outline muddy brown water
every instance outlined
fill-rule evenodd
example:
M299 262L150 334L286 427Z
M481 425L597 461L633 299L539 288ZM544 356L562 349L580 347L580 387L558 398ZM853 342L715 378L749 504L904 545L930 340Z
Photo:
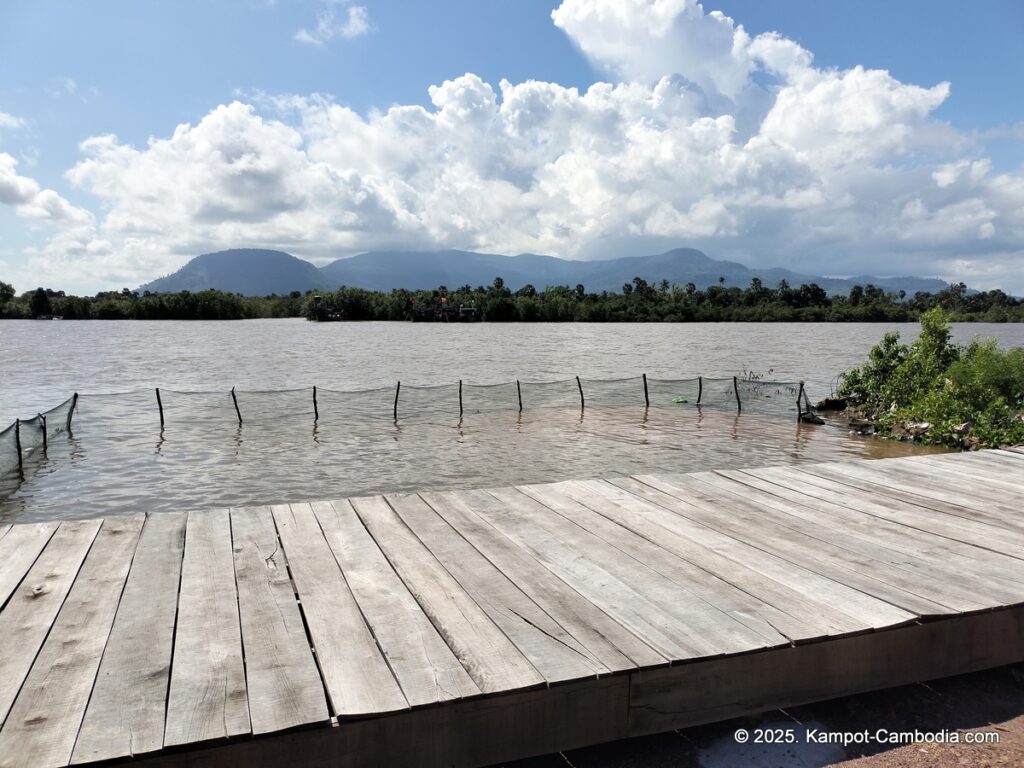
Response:
M768 398L738 414L729 406L727 386L719 383L719 401L697 410L691 383L672 383L701 375L727 381L746 370L784 383L804 379L812 401L826 395L839 372L859 363L887 329L914 338L917 325L841 324L517 324L439 325L399 323L314 324L299 320L228 322L0 322L0 425L44 410L76 391L83 393L71 433L59 435L27 457L23 475L7 473L0 482L0 522L269 503L443 487L481 487L644 472L672 472L895 455L924 451L921 447L856 437L840 426L797 425L790 388L783 384L768 391ZM955 326L957 339L993 335L1003 346L1024 345L1024 324ZM515 381L561 381L548 398L535 388L520 415L513 399ZM294 394L245 394L246 421L239 427L226 393L234 385L240 391L294 389ZM459 421L456 386L460 378L476 400ZM167 425L161 433L152 387L166 390ZM397 424L390 418L394 381L403 381L402 413ZM314 424L308 394L314 384L322 388L321 419ZM589 400L582 413L576 404L576 374L585 382ZM640 372L652 378L652 408L643 406ZM330 394L377 387L374 395ZM190 397L173 393L199 390L218 393ZM688 403L672 404L672 393L687 397ZM505 383L484 390L470 385ZM414 388L445 383L435 391ZM602 386L605 379L627 380Z

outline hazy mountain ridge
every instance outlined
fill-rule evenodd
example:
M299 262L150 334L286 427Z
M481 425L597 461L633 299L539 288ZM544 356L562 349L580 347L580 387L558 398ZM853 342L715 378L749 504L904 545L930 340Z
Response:
M807 275L783 268L750 268L737 262L716 260L695 249L679 248L661 254L596 261L575 261L534 254L511 256L454 250L432 251L375 251L332 262L319 269L311 263L277 250L236 249L200 255L173 274L148 283L139 289L155 292L194 291L211 288L247 295L285 294L296 291L336 289L342 285L380 291L396 289L432 289L442 285L450 287L489 285L499 276L512 291L530 283L539 290L551 285L584 285L588 292L617 291L638 276L655 285L664 280L681 286L692 282L701 290L724 279L725 285L747 287L755 276L771 288L783 279L793 286L814 282L830 293L847 293L852 286L871 283L888 291L933 292L944 289L948 283L937 278L864 276L841 278Z
M176 272L141 286L139 290L160 293L213 289L245 295L258 296L333 288L328 279L311 263L281 251L258 249L232 249L201 255L194 258Z

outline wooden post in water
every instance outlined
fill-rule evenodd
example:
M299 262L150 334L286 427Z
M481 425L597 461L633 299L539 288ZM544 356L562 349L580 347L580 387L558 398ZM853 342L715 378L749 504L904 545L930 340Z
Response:
M164 428L165 424L164 413L162 405L162 401L159 388L157 387L155 390L156 394L156 398L158 405L160 420L161 432Z
M242 418L240 412L234 387L232 387L231 394L236 412L237 417L239 425L242 425Z
M15 424L15 442L18 459L18 463L19 471L22 471L23 465L22 448L20 438L20 419L16 419Z
M736 398L738 412L741 412L742 408L738 387L738 377L734 375L733 379L735 399Z
M459 381L459 414L461 419L463 415L463 395L462 391L463 387L463 383L461 379Z
M698 394L696 404L699 405L701 404L702 392L702 376L698 376Z
M797 421L799 422L802 417L802 398L804 395L804 382L801 380L799 383L798 397L797 398L798 412Z
M401 383L399 380L397 383L395 396L393 410L393 414L394 420L397 424L397 410Z
M649 400L648 385L646 373L642 374L644 392L645 402L645 406L649 408Z
M519 407L519 412L521 413L523 409L522 402L521 389L520 382L517 378L516 382L518 399Z
M584 396L580 379L580 378L577 374L576 379L579 391L581 403L581 410L585 408Z
M69 410L66 422L66 429L69 433L71 428L72 417L76 407L79 395L75 392L72 398L72 403Z
M44 453L46 453L48 446L47 430L46 417L39 413L38 416L41 422L42 433L43 443L43 449Z
M317 388L314 384L313 389L313 398L314 414L314 418L315 422L318 421L319 416L318 411Z

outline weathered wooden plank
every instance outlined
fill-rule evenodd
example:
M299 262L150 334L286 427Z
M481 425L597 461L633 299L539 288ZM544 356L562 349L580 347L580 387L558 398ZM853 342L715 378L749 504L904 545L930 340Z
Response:
M526 657L547 682L551 683L608 673L608 669L578 641L461 536L418 495L394 494L386 497L390 505L417 537L445 567L461 586Z
M266 768L293 763L299 754L308 768L356 768L363 765L466 766L505 763L515 759L568 750L622 738L671 730L794 705L907 683L981 670L1024 660L1021 608L957 617L838 639L582 681L541 689L418 709L388 717L349 722L338 728L304 729L261 740L242 740L222 748L163 755L146 763L147 768Z
M808 622L795 622L792 602L788 604L784 615L746 586L737 586L745 580L743 574L731 574L727 579L709 567L709 554L703 546L660 527L654 537L645 518L651 507L642 499L599 481L595 487L573 481L539 486L521 486L521 491L576 526L584 529L693 594L695 600L673 600L671 593L658 600L687 625L713 641L709 644L718 653L730 653L739 648L769 647L790 642L792 638L784 629L792 629L801 637L812 630ZM639 587L652 598L659 594L656 589L641 582ZM678 546L669 546L669 538Z
M297 726L327 721L330 717L323 685L308 640L287 568L287 561L279 543L270 508L231 509L232 540L251 722L254 735L283 730Z
M895 606L905 611L904 622L917 615L938 615L956 612L967 600L951 605L921 595L922 587L917 576L885 559L885 553L876 549L867 553L836 545L824 536L815 536L795 524L785 525L759 508L710 484L702 484L694 477L674 478L657 487L670 498L661 497L658 502L683 517L829 580L870 596L882 602L883 617ZM808 595L821 595L824 603L833 604L830 593L822 591L820 585L810 584ZM970 602L970 608L983 607L978 602ZM632 491L635 487L616 483ZM835 604L846 606L842 601Z
M250 733L250 725L231 541L230 519L227 510L188 514L164 740L165 746L198 743Z
M1014 500L1020 496L1020 489L1013 488L1008 492L1004 489L997 489L986 483L975 483L965 490L962 482L949 477L949 473L934 464L920 465L896 459L883 462L865 462L854 466L858 471L871 476L881 485L906 488L920 494L945 500L967 510L984 511L991 515L1001 513L1000 520L1014 520Z
M101 524L101 520L65 521L59 528L0 614L0 725L4 721L69 591Z
M956 531L961 519L986 522L1012 531L1019 528L1012 520L1008 521L999 517L993 519L987 510L963 506L946 499L941 493L935 494L926 486L912 486L887 478L857 473L858 467L847 463L837 464L808 464L793 468L795 475L825 491L815 491L819 497L829 498L832 493L837 503L848 504L865 499L869 499L882 506L896 504L894 510L927 515L944 531ZM924 523L911 523L922 519L911 516L903 520L892 520L907 528L920 528ZM948 533L938 534L951 538Z
M913 501L913 496L917 497L916 506L871 513L902 524L938 534L963 542L1019 558L1024 558L1024 536L999 524L981 519L980 515L967 508L940 498L922 498L928 493L927 488L915 486L910 496L899 486L901 482L864 469L863 465L843 464L805 465L798 470L846 484L850 484L868 492L881 493L889 497Z
M1024 446L1020 445L1015 446L1007 446L994 451L994 453L1010 455L1011 456L1019 456L1024 455Z
M556 575L673 661L726 652L724 648L759 646L773 642L739 621L721 625L721 637L705 630L719 618L711 611L712 604L700 594L708 581L706 573L693 578L682 562L668 564L660 561L655 548L647 547L643 559L620 549L596 534L562 516L536 499L517 489L493 489L489 491L459 491L454 495L504 534L529 551ZM615 534L620 541L629 538L629 531L620 528ZM780 642L787 642L776 633Z
M22 524L12 527L8 534L0 538L0 608L2 608L57 529L59 523L52 521L43 523Z
M1011 516L1016 512L1023 486L1006 479L1011 476L1007 473L1004 479L971 483L969 489L965 489L963 479L970 477L970 468L966 461L954 474L934 462L923 464L900 458L882 464L872 463L865 466L889 477L914 486L922 486L941 492L953 501L969 507L983 507L988 510L999 511Z
M786 707L953 675L964 674L1024 660L1024 609L1017 607L994 612L957 616L859 635L723 659L705 660L682 666L634 673L630 688L630 736L635 736L728 719Z
M983 450L975 452L958 452L915 457L906 457L918 460L927 460L922 463L946 468L960 466L966 464L972 464L978 467L987 467L1007 473L1007 477L1019 479L1024 475L1024 463L1021 459L1021 454L1009 452L1002 450Z
M186 513L150 514L145 523L101 662L95 684L75 746L72 763L82 763L150 753L160 750L163 744L165 713L186 522Z
M306 621L333 713L345 717L400 711L409 706L367 624L311 507L307 504L273 506L273 513Z
M943 455L944 460L924 463L916 461L912 463L920 468L926 468L940 472L949 480L955 483L961 490L964 486L964 480L968 481L972 490L976 485L984 489L998 489L1017 497L1024 493L1024 462L1015 462L1013 467L1001 459L994 458L989 454L966 453L964 454ZM959 459L955 463L944 456Z
M480 689L485 692L504 691L541 685L545 680L525 657L422 544L414 536L382 497L364 497L350 500L361 520L403 581Z
M148 768L273 768L301 763L304 768L364 768L368 766L407 766L419 768L494 765L516 758L547 754L624 737L628 704L629 675L623 674L566 683L556 686L452 702L443 706L418 708L386 717L347 721L339 727L305 729L278 734L270 738L240 740L224 747L167 754L143 763Z
M590 484L568 483L557 485L575 494L590 507L628 527L637 527L651 542L658 542L704 570L714 574L782 611L804 619L802 634L786 635L796 641L823 636L815 633L834 634L868 626L884 626L914 619L913 615L819 574L809 569L644 500L604 481ZM826 619L827 628L820 627L816 617Z
M143 524L144 516L105 519L69 593L17 697L0 734L0 764L3 768L64 766L69 763L75 742Z
M399 695L413 707L472 696L481 693L479 688L466 671L390 564L347 501L314 503L312 509L361 613L370 626L376 639L401 687Z
M766 475L757 470L725 470L714 473L742 484L762 503L775 507L778 498L817 511L818 519L825 524L832 524L836 517L863 528L870 535L884 539L887 546L927 555L933 560L950 556L964 559L972 571L980 564L997 567L1003 573L1007 567L1017 571L1018 565L1010 556L990 551L908 524L916 519L900 520L892 518L893 513L907 512L913 515L929 515L943 522L946 513L956 515L962 508L876 484L836 475L834 479L825 473L830 465L806 465Z
M768 481L743 470L724 470L687 476L688 480L711 486L754 514L824 542L825 548L808 541L807 554L819 558L834 546L862 554L898 569L897 578L912 577L910 586L927 597L960 610L974 610L1024 602L1024 573L1018 560L864 513L880 505L883 509L902 504L877 494L868 499L850 495L844 504L820 498L822 490L832 492L831 488L821 489L802 480L811 476L793 471ZM872 575L882 575L881 571L871 566Z
M420 493L427 503L481 553L512 580L563 627L568 631L610 670L621 670L644 666L655 666L668 663L666 658L551 572L529 553L493 528L452 493Z

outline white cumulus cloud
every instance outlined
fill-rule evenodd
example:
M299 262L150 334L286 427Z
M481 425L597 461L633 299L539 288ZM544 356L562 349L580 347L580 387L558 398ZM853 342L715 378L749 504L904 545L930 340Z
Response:
M949 94L948 83L904 84L885 71L858 66L844 71L816 67L811 53L776 32L751 37L734 21L691 0L566 0L552 13L554 22L613 79L582 91L550 82L488 83L470 72L430 87L430 106L398 105L364 115L320 95L255 95L216 108L137 147L108 134L83 141L81 161L67 172L68 183L95 197L102 213L95 222L70 226L31 255L32 268L60 283L136 285L174 269L199 252L238 246L274 247L320 262L369 249L452 247L510 253L532 251L573 258L635 254L688 245L756 266L783 266L825 274L935 274L985 287L998 278L1011 290L1024 291L1010 266L1024 257L1024 174L994 171L971 136L959 133L932 115Z

